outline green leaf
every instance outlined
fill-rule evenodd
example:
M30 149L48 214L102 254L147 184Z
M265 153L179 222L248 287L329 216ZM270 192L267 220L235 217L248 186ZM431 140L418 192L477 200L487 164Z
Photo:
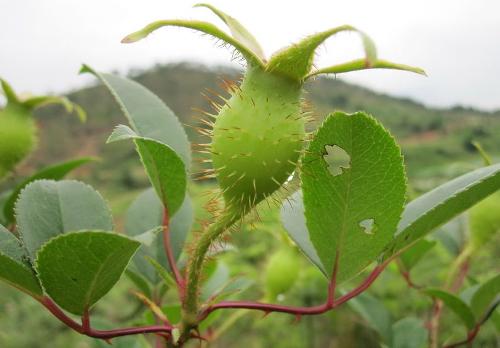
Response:
M132 257L140 245L140 243L124 236L112 233L99 231L83 231L75 233L69 233L55 237L46 243L37 253L36 268L43 286L46 291L56 303L69 312L80 316L89 309L111 289L120 278Z
M309 232L306 225L303 202L302 191L297 191L287 200L283 204L281 210L281 219L284 227L291 238L308 259L327 276L329 276L326 271L310 239Z
M42 169L24 180L19 184L16 187L12 192L7 199L3 209L7 221L11 223L15 221L15 216L14 212L15 204L21 191L30 183L36 180L43 179L59 180L75 169L89 162L96 160L95 158L85 157L53 165Z
M422 291L428 295L435 298L442 300L444 304L458 316L463 322L467 328L469 330L473 329L476 323L476 319L470 307L460 298L451 293L438 289L426 289Z
M311 240L328 274L331 275L337 255L339 259L337 278L340 281L348 279L361 271L373 262L390 240L397 226L403 207L406 189L404 167L400 150L391 136L374 118L363 113L348 114L337 112L329 116L317 132L304 157L301 175L306 220ZM342 167L339 175L337 159L329 157L328 147L337 147L346 152L350 159L348 168Z
M0 78L0 84L2 88L4 94L8 102L15 103L19 103L19 100L15 92L9 83L6 81Z
M0 279L26 293L34 297L42 296L43 292L40 286L37 278L31 267L27 261L26 252L23 248L20 241L10 232L0 224Z
M469 214L469 218L470 238L471 246L474 250L478 250L490 240L500 229L500 192L496 192L496 193L488 197L470 209Z
M464 214L459 215L446 223L440 227L438 229L430 238L439 241L446 248L449 253L456 257L460 254L468 240L469 236L468 223L468 215L464 213Z
M366 59L359 59L340 64L319 69L307 75L306 79L320 74L338 74L355 71L361 70L372 69L385 69L398 70L412 72L422 75L427 76L424 70L420 68L402 64L395 63L384 60L375 60L370 64L367 63Z
M129 269L125 270L125 274L135 285L141 292L149 298L153 297L152 296L152 292L150 286L148 282L143 276L136 272Z
M402 319L395 323L392 328L393 334L393 338L391 348L422 348L426 347L427 343L427 330L421 320L416 318L410 317Z
M163 224L163 209L160 201L152 188L142 192L133 202L127 212L125 218L125 230L127 235L131 236L135 236ZM187 236L191 229L194 217L191 202L188 196L186 196L184 203L177 213L170 220L169 228L170 230L171 244L174 256L177 261L182 251ZM159 235L155 242L150 247L142 246L134 258L134 263L140 273L154 284L157 284L160 280L154 268L144 257L149 256L162 265L168 264L165 254L163 244L163 236Z
M388 245L384 254L384 260L406 248L433 230L469 208L491 194L500 189L500 164L496 164L491 166L485 167L472 171L442 185L410 202L406 207L403 213L396 233L392 242Z
M476 317L481 318L486 312L489 306L496 300L500 298L500 273L485 282L479 286L472 296L470 304L473 312L476 316Z
M401 261L407 271L409 271L421 260L424 255L428 252L435 246L437 242L424 239L422 239L417 242L411 247L400 255Z
M234 39L238 41L245 46L257 56L261 59L265 61L265 56L263 51L260 45L253 35L238 21L234 18L209 4L201 3L194 6L195 7L205 7L209 9L219 17L229 28Z
M181 27L195 30L207 34L232 46L241 53L244 58L251 64L262 66L264 65L259 55L243 43L227 34L216 26L208 22L193 20L178 20L175 19L171 20L162 20L153 22L147 25L142 29L128 35L122 39L121 43L132 43L143 39L153 32L163 27Z
M376 59L376 49L374 43L366 34L351 26L344 25L311 35L301 41L279 51L271 57L267 66L266 70L286 75L295 80L303 80L309 74L314 62L315 51L324 41L334 35L344 31L353 31L357 33L361 36L362 41L365 52L365 66L370 66Z
M71 113L75 112L81 122L86 122L86 112L78 105L72 102L65 97L53 96L36 96L27 99L21 102L21 104L31 109L48 105L60 105L64 107L67 113Z
M66 232L84 230L113 230L113 223L109 209L100 194L88 185L77 181L65 180L61 181L45 180L37 180L26 186L20 194L15 208L19 232L22 240L32 258L34 258L37 250L50 239L58 235Z
M160 279L163 280L164 283L168 288L173 287L171 288L176 287L176 282L174 278L170 275L167 270L154 259L148 256L145 256L145 259L152 265Z
M186 168L190 167L191 159L190 144L184 129L175 114L153 93L141 85L129 79L110 74L100 73L85 65L81 68L81 72L89 72L96 76L109 90L119 105L135 133L141 137L155 140L168 146L177 153L183 161Z
M186 169L180 157L168 146L155 140L146 138L139 137L134 131L123 125L116 128L109 138L107 143L132 138L134 141L144 167L153 186L170 215L174 215L180 207L184 200L186 191L187 181Z
M392 338L392 319L390 313L381 301L368 293L364 292L347 302L350 307L354 310L366 321L368 325L379 333L384 342L390 343Z

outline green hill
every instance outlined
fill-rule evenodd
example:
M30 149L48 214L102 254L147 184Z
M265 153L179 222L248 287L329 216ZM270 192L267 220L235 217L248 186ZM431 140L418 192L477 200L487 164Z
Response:
M351 112L363 110L376 116L394 135L402 145L410 177L417 177L425 174L427 170L456 162L468 162L472 159L478 162L478 157L470 142L478 139L488 151L494 155L500 154L500 111L489 113L469 108L457 107L449 109L430 108L409 99L397 98L331 78L321 78L309 83L305 97L313 106L315 123L319 123L324 116L337 109ZM84 107L88 114L88 122L82 125L73 117L65 116L59 108L46 109L40 112L41 138L40 147L29 163L33 166L56 162L72 156L95 155L102 157L104 161L85 174L91 174L91 181L109 185L119 179L118 185L143 186L146 179L137 165L138 161L132 146L123 143L105 145L105 141L115 125L126 122L109 93L101 86L94 86L71 92L68 97ZM130 76L153 91L171 107L185 125L192 142L208 142L198 135L193 127L203 126L199 119L202 110L211 111L208 98L217 102L217 94L225 94L222 86L224 80L237 80L240 76L239 71L223 67L212 68L183 63L159 66L143 71L131 71Z

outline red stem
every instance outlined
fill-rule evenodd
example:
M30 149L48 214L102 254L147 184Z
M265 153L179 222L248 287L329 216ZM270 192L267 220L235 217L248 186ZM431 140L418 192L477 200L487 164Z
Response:
M180 292L182 295L182 290L184 286L184 280L177 266L173 253L171 245L170 233L169 226L169 216L168 209L165 207L163 217L163 242L165 251L171 271L173 272L175 280L178 286Z
M266 312L278 312L292 314L297 316L322 314L348 301L366 290L378 277L388 264L390 260L387 260L386 262L374 268L370 275L356 288L336 300L334 298L336 280L337 264L334 268L334 272L329 286L328 299L324 304L311 307L299 307L256 302L244 301L224 301L208 307L200 314L199 319L200 321L204 319L212 312L219 309L227 308L260 310Z
M443 348L453 348L468 344L472 343L476 337L479 332L481 326L482 325L478 324L470 331L469 332L466 339L462 341L449 345L448 345Z
M166 333L171 334L173 327L166 325L156 325L140 327L125 328L110 330L96 330L91 328L90 325L86 328L86 324L81 325L69 317L48 297L44 297L40 299L41 304L45 306L51 313L67 326L79 333L92 337L106 340L118 337L130 335L152 333ZM84 319L83 323L88 319Z

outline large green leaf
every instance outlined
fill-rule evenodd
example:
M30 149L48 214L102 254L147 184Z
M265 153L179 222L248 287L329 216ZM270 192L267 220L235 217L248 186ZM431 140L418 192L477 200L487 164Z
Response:
M105 73L99 73L87 66L83 66L81 71L91 73L101 80L103 84L107 87L117 102L120 106L130 125L137 135L144 138L152 139L167 145L176 152L183 161L186 168L190 167L191 158L190 145L187 136L183 127L174 113L153 93L141 85L129 79Z
M60 181L46 180L39 180L31 183L24 188L20 194L15 208L18 226L21 238L31 257L33 258L40 246L52 238L62 233L83 230L113 230L113 223L109 209L100 194L88 185L77 181L67 180Z
M74 314L81 315L90 308L111 289L120 278L138 247L140 243L127 237L113 233L98 231L83 231L75 233L69 233L55 237L49 241L38 251L36 261L36 268L43 286L52 299L64 309Z
M496 164L491 166L485 167L472 171L442 185L412 201L407 205L400 220L397 231L393 240L387 247L383 258L387 258L407 247L433 230L469 208L491 194L500 189L500 164Z
M168 210L169 214L173 216L180 207L184 200L185 196L187 182L187 178L185 166L180 157L168 146L162 143L152 139L140 137L132 130L126 126L120 124L114 131L108 139L108 143L120 140L131 139L134 141L144 167L153 186L164 205Z
M327 276L329 276L326 271L310 239L309 232L307 229L304 213L302 191L297 191L283 203L281 210L281 219L284 227L292 239L309 260L314 264Z
M392 328L393 338L391 348L422 348L426 347L427 339L427 330L421 320L413 317L408 317L395 322Z
M496 192L496 193L485 199L470 209L469 215L470 233L471 245L473 249L477 250L491 239L496 233L500 231L500 192Z
M480 285L474 293L471 299L470 304L473 312L477 318L481 318L486 312L490 305L496 300L500 299L500 273Z
M135 236L143 232L163 224L163 209L160 201L152 188L150 188L141 193L134 201L131 205L126 214L125 221L125 230L128 236ZM194 217L191 202L188 196L186 196L184 203L176 214L170 218L169 228L173 253L176 260L178 259L182 251L187 236L191 229ZM145 258L147 256L151 257L162 265L168 264L163 245L163 235L159 235L156 241L150 247L142 246L134 258L134 263L138 272L155 284L160 281L157 273L154 268Z
M359 314L367 323L371 327L379 333L385 343L390 343L392 338L392 321L391 314L381 301L366 292L364 292L347 302L349 306Z
M35 274L27 261L26 252L22 246L20 241L11 233L0 224L0 279L17 288L33 296L41 296L43 293Z
M345 280L353 276L369 265L376 258L391 239L397 226L403 207L406 189L404 167L400 150L391 136L374 118L364 113L348 114L337 112L329 116L317 132L304 157L301 175L304 206L307 225L312 243L329 275L331 274L338 253L338 280ZM333 157L328 152L333 152Z
M451 310L463 321L467 328L469 330L473 329L476 323L476 319L471 309L462 299L451 293L438 289L427 289L422 292L428 295L435 298L442 300L445 305Z
M61 163L44 168L29 177L25 179L19 184L16 187L8 197L3 209L6 218L8 222L12 222L15 220L14 207L21 191L30 183L36 180L45 179L60 180L70 172L84 164L85 164L96 159L95 158L85 157Z

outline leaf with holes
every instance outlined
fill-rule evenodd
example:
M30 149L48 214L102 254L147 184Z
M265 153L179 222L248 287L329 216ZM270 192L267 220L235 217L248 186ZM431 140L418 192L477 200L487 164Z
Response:
M90 308L111 289L120 278L132 257L140 245L138 241L111 232L95 231L84 231L75 233L69 233L55 237L49 241L38 251L35 265L43 286L46 291L56 303L69 312L77 315L81 315Z
M136 145L137 150L139 154L144 167L152 184L163 204L168 210L169 214L173 216L181 206L185 197L187 178L185 166L180 157L169 146L155 140L138 136L133 130L123 125L117 126L108 139L107 143L128 139L132 139Z
M427 289L422 292L428 295L435 298L442 300L444 304L458 316L464 323L468 330L472 330L476 323L476 319L470 307L460 298L451 293L438 289Z
M186 168L190 167L191 158L190 145L183 127L174 113L153 93L141 85L129 79L116 76L111 74L99 73L89 67L84 65L80 71L91 73L101 80L101 81L109 90L121 108L134 131L138 136L155 140L168 146L177 153L184 163Z
M15 208L18 226L21 238L32 260L40 246L52 238L62 233L83 230L113 230L113 223L110 211L100 194L91 187L81 182L69 180L58 181L48 180L39 180L31 183L21 192Z
M459 214L463 212L493 193L500 189L500 164L496 164L491 166L485 167L472 171L442 185L410 202L406 207L403 213L396 233L392 242L388 245L384 254L384 260L408 247L416 241Z
M335 260L338 256L338 269L337 280L342 281L354 276L374 261L392 237L403 209L406 187L404 168L400 150L391 136L374 118L364 113L348 114L337 112L329 116L317 132L302 160L303 164L301 175L306 222L311 241L329 277L333 271ZM328 158L327 146L340 148L351 158L347 166L344 157L339 164L335 159Z
M32 296L37 297L41 296L43 293L38 280L35 274L27 260L26 252L22 246L21 242L10 232L0 224L0 279L24 292L25 292Z
M85 157L61 163L44 168L24 180L19 184L16 187L8 197L3 208L5 216L8 222L12 222L15 220L14 207L21 191L30 183L37 180L43 179L60 180L70 172L87 163L95 160L95 158Z
M154 228L163 224L163 209L160 201L152 188L150 188L141 193L134 201L129 208L125 217L125 230L127 234L132 237ZM182 251L187 236L191 229L194 217L191 202L188 196L186 196L184 203L175 215L170 218L169 229L170 227L171 244L174 256L177 261ZM163 248L163 235L160 234L155 241L150 247L142 246L134 258L134 263L137 271L149 280L154 284L158 283L160 280L154 268L144 257L149 256L163 265L168 264Z

